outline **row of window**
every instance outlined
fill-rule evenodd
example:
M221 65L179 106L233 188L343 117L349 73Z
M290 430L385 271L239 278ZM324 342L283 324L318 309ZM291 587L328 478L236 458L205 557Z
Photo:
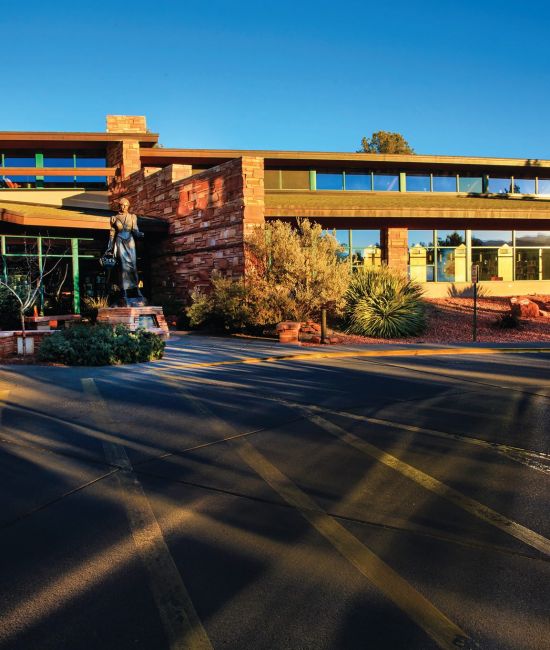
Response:
M58 187L62 188L73 187L105 188L108 180L103 176L77 176L77 168L106 167L106 157L75 152L75 153L54 155L37 153L23 155L9 153L0 153L0 187ZM64 168L69 172L74 171L66 176L51 176L37 177L33 175L2 175L2 169L10 167Z
M477 231L455 230L409 230L409 271L411 276L422 282L469 282L471 264L479 264L480 279L488 281L539 280L550 279L550 232L528 231ZM332 230L343 247L342 254L355 268L381 264L380 230Z
M470 176L463 174L401 173L381 173L374 171L345 171L339 172L315 170L265 170L265 189L364 191L448 192L454 192L480 194L484 193L503 194L539 195L550 196L550 178L534 177L513 177Z

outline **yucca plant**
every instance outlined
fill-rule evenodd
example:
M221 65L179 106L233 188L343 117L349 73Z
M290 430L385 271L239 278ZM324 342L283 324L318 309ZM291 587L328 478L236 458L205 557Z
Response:
M426 328L426 310L422 298L423 290L418 283L390 269L386 265L379 268L372 268L361 270L353 276L345 296L344 316L347 333L379 338L401 338L420 334Z

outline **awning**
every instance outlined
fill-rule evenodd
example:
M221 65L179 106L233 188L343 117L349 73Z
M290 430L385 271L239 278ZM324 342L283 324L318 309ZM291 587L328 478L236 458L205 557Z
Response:
M48 206L10 202L0 202L0 223L9 223L22 226L35 227L46 227L65 229L108 230L110 226L110 218L114 213L109 211ZM146 231L165 232L168 227L167 223L160 219L152 217L138 217L139 226Z

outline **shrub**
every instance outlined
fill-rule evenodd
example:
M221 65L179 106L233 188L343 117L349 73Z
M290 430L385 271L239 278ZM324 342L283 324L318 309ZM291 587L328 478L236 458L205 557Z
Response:
M422 300L422 290L419 284L383 266L378 269L367 269L360 271L353 276L345 296L344 318L347 333L380 338L398 338L418 335L426 328L426 315L425 306Z
M95 366L142 362L149 361L162 358L165 344L161 337L151 332L141 329L130 331L125 325L118 325L114 327L107 325L76 325L68 329L58 331L51 335L44 338L38 352L38 358L43 361L57 362L72 365Z
M342 248L334 236L324 231L320 225L302 219L296 228L287 223L276 221L255 230L246 242L247 268L246 280L233 280L214 273L212 277L210 290L206 292L198 290L192 293L192 305L186 310L192 326L206 325L228 331L249 330L260 330L284 320L305 320L318 317L322 307L326 307L334 314L341 313L344 293L348 285L350 271L349 262L342 259L338 254Z
M21 329L21 324L20 313L19 309L20 305L14 295L5 287L0 287L0 329L5 330Z
M493 322L493 326L500 329L521 329L522 325L518 315L510 311L504 312Z

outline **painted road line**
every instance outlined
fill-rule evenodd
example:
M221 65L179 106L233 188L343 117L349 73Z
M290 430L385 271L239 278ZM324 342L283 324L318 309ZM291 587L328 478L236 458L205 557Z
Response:
M103 447L107 461L124 468L116 473L134 543L147 572L152 593L168 638L170 650L211 650L212 646L197 614L175 563L171 555L149 501L133 469L124 447L109 440L103 440ZM83 388L90 401L94 402L93 417L99 427L107 431L116 432L116 426L109 416L107 406L101 396L93 379L85 377L82 381Z
M329 433L381 463L391 468L440 497L445 499L469 513L503 531L546 555L550 555L550 540L526 527L510 519L431 476L351 433L330 421L314 413L306 408L301 408L308 419Z
M341 416L346 418L390 428L459 442L483 448L497 453L529 467L545 473L550 473L550 455L543 452L537 452L518 447L471 437L466 435L441 431L384 419L370 417L344 411L332 410L317 406L307 406L313 411ZM292 403L284 402L291 407Z
M229 443L247 465L254 471L277 493L290 505L294 508L348 561L365 577L431 637L440 648L451 650L476 647L463 631L424 596L344 527L333 517L327 514L322 508L245 439L238 441ZM191 405L208 419L210 424L217 423L218 427L225 432L236 431L232 426L217 416L196 397L180 388L179 393L186 398Z

